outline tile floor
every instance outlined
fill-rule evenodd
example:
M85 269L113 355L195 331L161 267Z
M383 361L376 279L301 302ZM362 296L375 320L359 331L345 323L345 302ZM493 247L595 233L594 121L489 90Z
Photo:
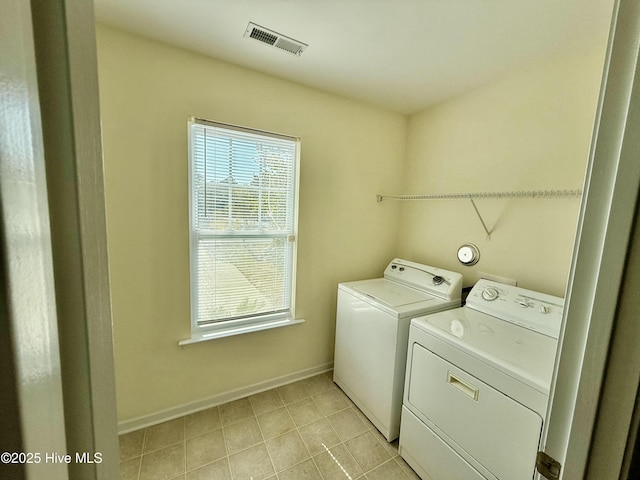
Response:
M397 441L390 444L332 381L329 372L148 428L120 436L120 480L241 480L417 480L417 476L398 454Z

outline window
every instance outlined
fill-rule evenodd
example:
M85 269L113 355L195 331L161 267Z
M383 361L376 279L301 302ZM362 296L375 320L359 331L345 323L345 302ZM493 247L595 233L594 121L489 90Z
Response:
M192 334L196 341L293 323L297 210L297 185L300 141L296 138L191 118L189 122L190 242Z

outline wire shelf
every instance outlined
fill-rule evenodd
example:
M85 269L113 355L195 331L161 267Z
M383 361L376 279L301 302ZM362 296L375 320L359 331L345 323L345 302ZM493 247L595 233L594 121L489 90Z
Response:
M564 198L581 197L582 193L582 189L564 189L560 190L540 190L518 191L494 192L484 192L462 193L424 195L420 194L398 195L377 195L377 201L381 202L385 200L411 201L416 200L454 200L459 199L470 200L475 212L479 219L487 235L487 240L491 240L491 232L488 228L474 200L479 199L543 199Z
M493 192L451 193L453 194L433 194L429 195L417 194L391 195L377 195L377 201L381 202L384 200L398 200L402 201L417 200L438 200L461 199L469 199L522 198L538 198L542 199L559 198L579 197L583 194L581 189L563 189L561 190L541 190L519 191Z

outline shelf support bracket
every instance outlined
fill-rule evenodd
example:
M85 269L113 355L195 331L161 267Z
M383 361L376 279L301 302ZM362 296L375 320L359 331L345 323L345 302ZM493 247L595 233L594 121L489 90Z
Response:
M486 239L491 241L491 233L488 229L484 221L482 216L477 207L472 196L469 196L469 199L475 211L475 212L479 219L487 235Z

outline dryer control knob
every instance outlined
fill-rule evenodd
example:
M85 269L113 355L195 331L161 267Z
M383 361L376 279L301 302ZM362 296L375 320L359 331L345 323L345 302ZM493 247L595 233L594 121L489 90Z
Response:
M549 310L547 306L544 305L540 305L539 310L540 313L544 314L548 313Z
M492 301L498 298L499 294L497 290L494 288L487 288L482 291L482 297L483 299L488 301Z

